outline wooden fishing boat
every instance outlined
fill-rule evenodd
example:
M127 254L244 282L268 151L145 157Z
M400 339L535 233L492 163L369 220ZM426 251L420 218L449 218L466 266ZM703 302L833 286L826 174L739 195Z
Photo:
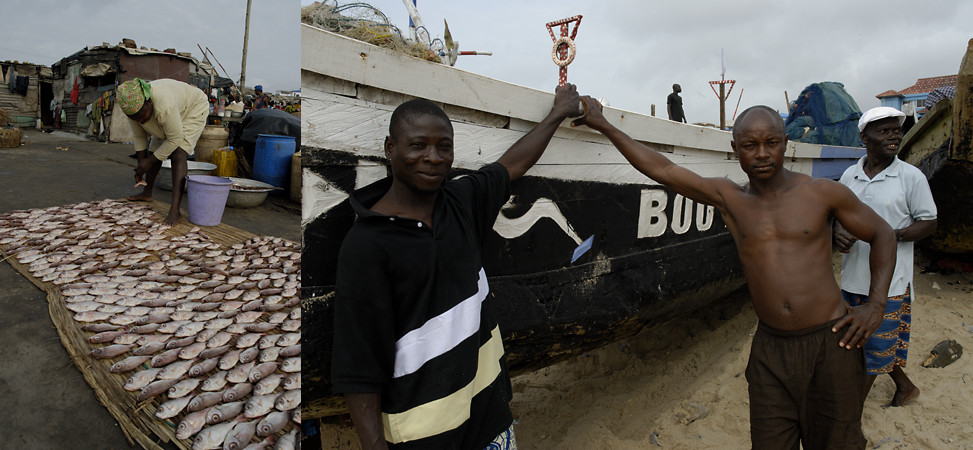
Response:
M973 39L971 39L960 66L957 79L955 98L939 102L915 124L903 138L898 157L920 168L928 179L938 210L938 226L935 233L919 243L933 250L949 253L973 253Z
M686 316L744 286L744 279L734 244L715 208L688 200L637 172L602 135L585 128L572 128L565 122L536 166L512 186L512 194L484 245L484 264L492 292L503 306L499 318L512 372L539 368L638 332L641 328ZM548 114L554 95L393 52L302 24L303 274L304 415L311 418L342 412L330 391L331 305L336 256L343 236L355 218L346 200L350 192L386 176L382 145L392 110L403 101L418 96L440 103L453 121L455 136L455 174L473 170L496 160L506 149ZM742 184L746 179L730 148L730 133L711 128L684 124L607 107L604 114L629 135L704 176L726 177ZM860 149L790 142L785 164L788 168L820 177L836 178L864 152ZM581 85L584 93L598 88Z

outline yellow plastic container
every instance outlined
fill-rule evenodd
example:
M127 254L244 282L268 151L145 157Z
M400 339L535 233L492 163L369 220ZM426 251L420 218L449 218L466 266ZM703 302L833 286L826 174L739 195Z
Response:
M238 159L233 147L222 147L213 151L212 156L212 163L217 166L214 175L222 177L234 177L238 176Z

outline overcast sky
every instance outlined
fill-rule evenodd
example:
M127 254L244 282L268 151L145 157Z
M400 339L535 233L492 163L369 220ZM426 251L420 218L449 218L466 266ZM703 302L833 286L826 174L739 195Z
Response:
M516 84L552 91L557 82L557 69L550 57L553 44L544 23L579 14L583 15L576 40L578 55L568 70L568 81L579 85L582 93L607 99L611 106L648 115L652 104L656 104L656 116L666 117L665 104L673 83L681 83L687 119L691 122L719 123L719 102L708 82L721 79L720 49L725 51L726 79L737 80L727 102L727 120L731 118L739 98L740 109L761 103L785 111L785 90L792 101L809 84L824 81L841 81L863 111L880 104L876 95L890 89L901 90L914 84L917 78L956 74L969 39L973 36L973 2L949 0L903 1L861 0L775 1L659 0L649 1L599 0L489 1L418 0L419 14L434 37L442 37L444 17L461 50L493 51L493 56L461 56L455 67ZM401 0L375 0L368 2L384 11L396 26L406 30L409 18Z
M191 52L196 59L204 57L196 44L210 49L233 81L239 81L242 65L242 54L246 17L246 0L167 0L161 1L127 0L70 1L54 0L0 0L4 18L0 35L0 60L15 60L50 66L61 59L89 46L96 46L106 42L115 46L125 37L135 40L137 45L160 50L174 48L180 52ZM295 0L252 0L246 75L246 86L262 84L267 91L299 89L299 2ZM224 71L213 61L222 76Z

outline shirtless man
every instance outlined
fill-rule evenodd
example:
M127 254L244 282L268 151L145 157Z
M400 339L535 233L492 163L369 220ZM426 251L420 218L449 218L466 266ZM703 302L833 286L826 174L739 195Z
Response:
M603 133L636 169L684 196L717 208L737 246L758 321L746 374L749 385L752 448L797 449L801 442L804 449L864 448L866 441L861 430L861 396L865 378L862 345L880 324L895 260L895 236L888 224L844 186L831 180L818 179L783 168L787 139L782 120L776 112L766 106L749 107L736 121L731 146L750 182L743 187L726 178L704 178L630 138L603 118L598 102L585 95L586 116L575 121ZM867 304L850 309L842 298L832 270L831 224L836 217L856 238L870 243L871 282Z

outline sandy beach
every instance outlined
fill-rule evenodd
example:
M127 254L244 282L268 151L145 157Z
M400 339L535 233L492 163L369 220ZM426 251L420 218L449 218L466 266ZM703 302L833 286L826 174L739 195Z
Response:
M637 335L544 369L512 378L514 393L512 404L519 447L531 450L619 450L660 448L683 449L750 449L747 383L744 375L752 337L757 321L745 289L700 314L648 329ZM879 376L866 402L862 423L869 449L973 449L973 359L968 354L945 368L921 368L931 348L944 339L954 339L967 350L973 348L973 272L922 273L916 268L912 337L906 372L922 392L917 401L902 408L883 408L893 395L894 385L888 376ZM324 448L357 449L350 421L334 421L322 427Z
M512 403L519 446L525 449L642 449L658 447L684 449L750 449L747 384L744 372L757 319L745 293L727 300L709 313L667 324L563 363L513 378L515 395ZM869 449L973 449L973 360L967 355L944 368L921 368L931 348L944 339L954 339L966 349L973 349L973 274L959 272L950 274L932 273L921 274L916 268L912 337L906 372L922 392L917 401L902 408L883 408L893 395L894 385L889 376L879 376L866 402L862 421Z

